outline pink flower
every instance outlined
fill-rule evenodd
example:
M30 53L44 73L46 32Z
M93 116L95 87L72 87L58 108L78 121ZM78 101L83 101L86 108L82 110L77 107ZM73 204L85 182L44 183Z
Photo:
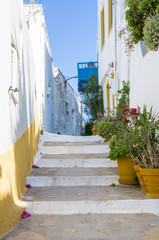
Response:
M101 100L101 98L97 99L100 100Z
M27 212L25 211L24 210L21 216L22 219L26 218L31 216L32 215Z
M130 121L130 119L129 121L126 117L125 119L125 123L129 123Z
M97 87L97 83L95 86Z
M91 106L90 104L89 108L93 107Z
M94 121L97 122L97 120Z
M90 76L89 78L91 81L92 77L92 76Z
M32 188L33 187L29 184L28 184L24 187L28 188Z
M40 154L41 155L42 155L41 151Z
M32 168L39 168L39 166L35 165L33 165Z
M82 85L83 90L85 87L85 85Z

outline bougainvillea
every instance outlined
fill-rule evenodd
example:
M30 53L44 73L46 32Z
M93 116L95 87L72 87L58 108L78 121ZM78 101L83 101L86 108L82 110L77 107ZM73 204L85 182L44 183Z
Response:
M98 84L97 78L96 74L91 75L88 80L88 85L83 85L82 87L84 91L82 95L82 101L84 105L84 111L86 115L87 115L89 119L94 121L94 120L98 119L98 118L103 116L104 112L103 103L103 95L101 87Z

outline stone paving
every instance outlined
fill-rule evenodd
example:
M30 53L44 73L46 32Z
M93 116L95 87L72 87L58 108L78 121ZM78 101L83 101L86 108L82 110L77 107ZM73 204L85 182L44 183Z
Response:
M20 220L12 231L1 239L4 240L84 240L159 240L159 199L147 199L144 192L141 191L139 186L121 185L118 182L118 174L116 161L110 161L108 158L108 150L109 146L98 136L86 137L80 137L62 136L46 133L43 134L40 139L38 155L35 158L35 164L40 166L40 168L34 169L28 177L26 182L33 186L26 191L23 201L26 206L28 212L32 214L30 218ZM61 149L58 154L57 149ZM49 147L49 153L46 151Z

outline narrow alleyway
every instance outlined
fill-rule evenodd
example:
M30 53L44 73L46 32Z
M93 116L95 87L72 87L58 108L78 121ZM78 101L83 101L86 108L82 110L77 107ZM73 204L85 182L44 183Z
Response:
M159 212L158 200L152 199L146 199L145 193L140 190L139 186L118 185L118 177L117 162L108 160L109 146L100 137L96 136L86 137L64 136L45 133L40 137L39 150L34 163L41 168L33 169L26 182L33 187L27 190L23 200L29 213L31 213L31 217L25 219L21 219L12 232L5 236L2 240L93 240L159 240L159 218L157 215Z

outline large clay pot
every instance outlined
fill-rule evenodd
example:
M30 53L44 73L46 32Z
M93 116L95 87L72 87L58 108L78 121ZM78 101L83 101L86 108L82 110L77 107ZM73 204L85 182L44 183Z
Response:
M148 193L145 195L149 198L159 198L159 169L144 169L140 168L140 172L144 179L147 189Z
M137 165L132 166L134 167L134 170L136 173L140 184L141 190L146 191L147 191L147 188L143 177L140 172L140 167L141 166Z
M132 159L128 156L127 156L123 158L117 158L118 168L119 176L120 176L119 180L118 180L120 184L132 184L134 185L139 184L137 179L135 177L135 172L133 166L134 165Z

